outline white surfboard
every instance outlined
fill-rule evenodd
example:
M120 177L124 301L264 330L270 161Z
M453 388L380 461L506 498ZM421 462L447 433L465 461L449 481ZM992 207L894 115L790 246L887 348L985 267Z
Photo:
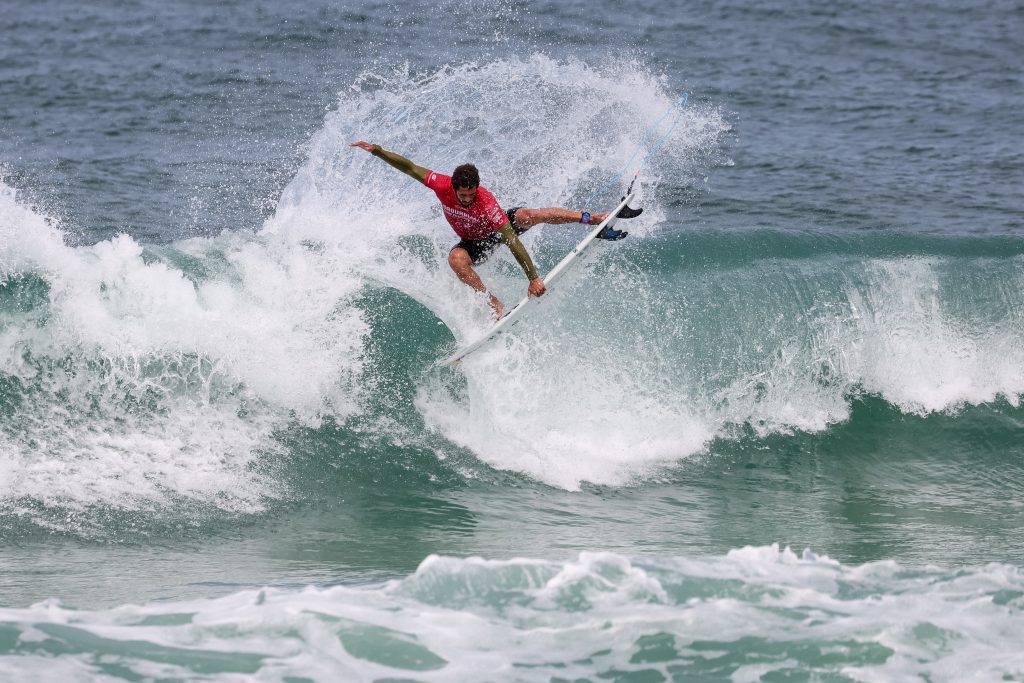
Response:
M514 328L523 318L526 311L551 294L553 286L568 269L595 240L597 235L605 228L615 225L618 212L630 202L635 193L629 193L610 213L608 217L588 233L579 244L560 261L548 274L544 279L546 290L544 297L525 297L489 329L484 335L460 349L450 356L438 362L437 365L456 366L468 356Z

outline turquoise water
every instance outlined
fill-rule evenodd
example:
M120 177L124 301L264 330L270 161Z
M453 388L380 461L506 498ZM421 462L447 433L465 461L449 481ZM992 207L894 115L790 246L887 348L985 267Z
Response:
M0 678L13 680L520 681L1024 680L1020 642L1024 556L1024 240L1021 236L1019 7L707 5L638 7L630 27L600 17L618 7L537 4L290 7L142 3L68 8L48 2L4 14L0 67L4 110L0 163ZM629 239L598 246L516 332L453 371L432 364L487 327L488 309L451 275L444 258L454 239L430 193L347 143L371 139L440 171L471 158L503 205L613 204L644 131L689 91L686 111L642 167ZM577 228L545 226L524 239L543 272L583 235ZM480 273L506 304L522 296L526 282L509 254L498 254ZM611 53L592 37L615 38Z

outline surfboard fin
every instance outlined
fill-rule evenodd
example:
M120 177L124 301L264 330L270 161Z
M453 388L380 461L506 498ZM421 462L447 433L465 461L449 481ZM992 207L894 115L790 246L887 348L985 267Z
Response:
M637 217L643 213L643 208L634 209L626 205L617 213L617 218L627 219L631 219Z
M608 225L595 236L599 239L609 240L613 241L625 238L629 232L616 230ZM629 219L634 218L642 214L644 208L634 209L624 204L622 209L616 214L616 218ZM624 202L625 197L621 198Z
M613 241L625 238L629 232L616 230L609 226L605 226L596 236L597 239L601 239Z

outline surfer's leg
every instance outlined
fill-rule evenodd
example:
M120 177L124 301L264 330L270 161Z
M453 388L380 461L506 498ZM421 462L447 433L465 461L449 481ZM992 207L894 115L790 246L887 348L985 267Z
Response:
M513 225L519 233L523 232L541 223L556 224L582 223L583 211L573 211L562 208L524 208L513 209L509 211L514 217ZM608 212L591 214L589 223L596 225L608 218ZM642 209L637 210L629 209L623 209L620 213L620 218L632 218L641 213Z
M545 223L558 225L558 224L581 223L583 219L583 212L570 210L556 207L540 208L514 207L506 212L518 235L539 224ZM644 209L633 209L627 206L619 212L619 218L629 219L639 216ZM591 215L589 223L596 225L604 221L608 216L610 212L599 212Z
M502 304L498 298L488 292L481 279L472 266L474 261L467 249L461 246L461 242L450 250L448 257L448 263L459 279L477 291L488 296L488 301L499 320L502 314Z
M519 234L541 223L554 224L580 223L582 218L582 211L572 211L562 208L533 208L519 207L509 211L513 226Z

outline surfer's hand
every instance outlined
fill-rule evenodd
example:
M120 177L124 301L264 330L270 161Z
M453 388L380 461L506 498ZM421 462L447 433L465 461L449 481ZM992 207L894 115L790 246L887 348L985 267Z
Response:
M501 320L503 311L503 306L501 302L497 297L492 294L489 294L489 303L494 311L497 320Z
M373 144L362 141L358 141L350 144L351 146L360 148L368 152L373 153L375 145Z
M540 297L546 292L546 288L544 282L539 276L530 281L528 289L528 296L535 296Z

